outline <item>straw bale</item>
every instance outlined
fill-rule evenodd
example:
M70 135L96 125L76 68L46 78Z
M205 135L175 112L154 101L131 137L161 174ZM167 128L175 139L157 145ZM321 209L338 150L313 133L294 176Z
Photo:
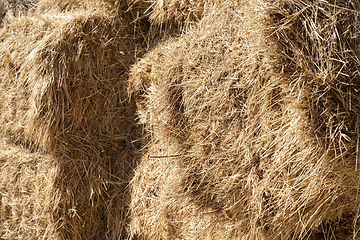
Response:
M132 141L136 136L138 129L134 124L135 107L133 102L128 100L124 81L127 77L127 69L136 57L137 49L134 43L138 36L134 32L134 25L130 25L131 13L122 14L103 7L75 8L61 12L55 6L54 9L41 12L38 8L34 13L24 17L13 23L5 26L0 33L0 135L7 137L13 142L33 151L61 158L59 165L57 187L62 197L60 204L65 213L62 227L56 231L62 239L118 239L127 235L126 230L129 195L126 186L136 163L135 150L137 146Z
M132 68L129 91L133 93L137 101L139 118L146 130L150 143L132 181L131 223L132 231L142 239L334 239L358 238L359 192L359 85L358 36L360 3L356 1L255 0L242 2L223 1L223 7L212 8L199 23L193 26L179 38L170 40L154 49Z
M56 158L42 154L32 153L28 150L22 148L8 143L3 139L1 139L0 146L0 231L0 239L59 239L56 229L60 227L62 222L60 217L61 209L58 207L61 200L61 194L55 183L58 176L59 168L59 162Z
M93 146L102 147L101 140L114 138L115 134L119 135L120 127L109 124L117 118L123 118L120 113L127 110L122 102L126 94L122 80L124 69L121 61L117 61L126 49L126 39L113 39L120 36L123 25L114 23L112 19L101 12L80 12L63 15L35 15L24 19L3 29L1 39L1 84L2 98L1 106L2 112L1 119L2 131L16 140L23 141L46 150L53 149L56 144L66 141L88 144L92 141L99 141ZM92 132L104 135L90 140ZM123 62L127 60L125 54Z

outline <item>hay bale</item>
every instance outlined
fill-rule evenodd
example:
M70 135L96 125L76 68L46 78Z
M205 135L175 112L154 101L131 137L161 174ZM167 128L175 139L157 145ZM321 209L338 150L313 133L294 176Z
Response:
M3 139L1 139L0 146L0 231L1 239L60 239L57 230L62 224L60 204L61 200L61 194L55 183L58 177L59 163L59 159L36 153L32 153L28 150L22 148L8 143Z
M358 237L359 200L357 196L359 183L358 155L359 135L359 67L357 55L358 50L359 2L283 0L279 1L255 0L240 2L225 1L222 8L212 8L199 23L180 37L157 47L132 68L130 80L130 90L136 96L140 121L147 131L150 141L148 149L132 181L131 226L133 232L143 239L318 239Z
M132 141L139 129L134 125L135 102L128 101L126 89L127 69L135 59L139 51L134 43L138 37L138 32L133 33L135 25L131 25L133 12L117 11L103 7L89 5L85 7L73 8L61 11L57 8L45 10L37 9L36 12L20 19L12 24L7 25L0 31L0 129L1 135L9 138L15 143L33 151L60 158L56 187L61 193L62 198L60 204L65 213L62 227L56 230L58 235L64 239L116 239L128 236L126 230L129 195L126 187L136 163L135 150L137 146Z
M104 147L102 142L106 142L110 139L121 138L127 130L112 123L124 118L121 113L127 111L126 103L122 103L126 96L124 80L124 66L129 60L129 56L125 54L127 46L126 36L121 36L124 25L120 22L115 22L111 16L107 16L105 12L80 11L63 15L46 14L30 16L3 29L1 36L1 80L2 102L0 108L2 109L1 122L3 134L10 136L15 140L49 151L50 150L65 151L59 146L86 144L100 150Z

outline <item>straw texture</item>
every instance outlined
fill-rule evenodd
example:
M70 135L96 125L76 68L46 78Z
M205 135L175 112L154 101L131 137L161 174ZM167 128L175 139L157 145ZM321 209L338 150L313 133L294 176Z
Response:
M140 121L146 129L150 143L131 183L132 191L132 230L144 239L321 239L357 237L358 229L359 203L358 194L359 106L358 18L360 5L358 1L307 1L287 0L275 1L256 0L252 1L223 1L222 7L210 8L199 23L193 25L178 38L170 40L151 51L132 68L129 91L133 92L137 102Z
M34 9L37 2L37 0L2 0L0 3L0 24L7 24L11 23L15 21L19 18L27 14L28 11Z
M134 123L135 106L133 101L128 101L125 82L128 68L142 50L141 34L142 29L141 21L135 24L131 23L137 16L140 6L129 5L124 1L119 2L118 8L100 1L87 2L59 1L48 1L52 8L46 9L44 2L40 2L35 12L3 27L0 33L0 131L2 136L10 139L9 141L37 153L60 159L57 166L56 179L52 187L61 194L60 207L65 214L61 217L61 228L48 226L51 231L59 235L63 239L112 239L125 238L127 234L126 228L128 211L129 195L127 185L137 160L136 153L137 144L132 141L138 138L139 129ZM47 212L55 221L60 221L55 210ZM17 235L22 237L22 230L18 229ZM41 237L39 232L39 237L47 238L46 232ZM0 187L8 190L7 184ZM37 219L37 211L32 218Z
M58 176L59 168L59 163L58 159L44 155L30 152L27 150L11 144L2 139L0 145L0 234L2 239L37 239L41 238L52 239L60 239L56 231L61 225L62 221L61 217L62 213L59 204L61 200L61 196L60 192L56 187L56 180Z
M205 12L208 7L221 2L216 0L204 0L196 1L192 0L188 1L180 0L154 0L149 2L151 3L150 19L156 23L168 23L170 24L175 22L179 23L183 22L196 21L202 18L203 13Z

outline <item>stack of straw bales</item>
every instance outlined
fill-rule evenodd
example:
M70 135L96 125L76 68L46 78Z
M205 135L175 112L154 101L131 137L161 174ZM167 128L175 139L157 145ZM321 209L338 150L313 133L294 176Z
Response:
M137 101L138 113L150 139L147 149L131 183L132 192L131 207L132 214L131 229L142 239L334 239L357 238L359 230L359 124L360 114L359 23L360 1L280 0L263 0L235 1L228 0L209 8L198 23L194 24L177 39L170 40L154 49L132 68L130 87Z
M1 136L10 139L8 145L1 145L8 149L1 160L0 168L9 172L3 174L0 181L1 197L0 235L7 239L30 237L34 239L117 239L128 236L126 231L129 197L127 186L132 170L136 163L136 145L133 141L137 135L138 129L134 123L135 104L127 100L125 81L130 64L134 62L136 54L142 51L137 44L142 41L141 28L148 28L140 22L132 23L137 17L141 7L132 5L126 1L40 1L36 10L10 24L4 25L0 32L0 128ZM11 147L14 143L19 147Z

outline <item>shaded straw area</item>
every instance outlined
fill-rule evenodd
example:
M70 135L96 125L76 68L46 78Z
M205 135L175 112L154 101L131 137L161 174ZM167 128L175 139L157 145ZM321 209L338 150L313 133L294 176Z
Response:
M63 218L61 220L62 210L58 207L61 200L61 195L59 190L56 186L56 180L58 176L59 168L59 163L58 159L45 155L31 152L18 146L8 143L2 139L0 145L0 233L1 239L38 239L42 238L49 239L60 239L57 230L61 226Z
M29 10L33 10L34 9L37 2L37 0L2 0L0 3L0 25L3 24L7 24L11 23L15 21L21 17L26 15Z
M132 141L139 138L140 128L134 124L135 108L134 102L127 99L126 86L124 82L127 77L127 68L134 62L137 53L143 52L141 31L147 27L145 21L131 24L140 6L135 6L130 10L125 1L121 2L124 9L107 8L101 3L92 5L89 0L89 6L79 2L80 6L59 10L54 2L54 9L40 8L15 22L4 26L0 33L0 129L1 135L10 139L9 141L35 152L59 159L56 171L56 177L52 187L61 194L61 199L57 205L63 214L59 216L56 209L49 210L48 214L56 222L61 221L61 225L49 225L49 231L64 239L118 239L127 237L128 205L130 200L127 185L138 158L136 152L138 143ZM38 231L39 238L47 238L46 234L35 227L33 231ZM18 236L24 236L19 228L11 230ZM31 218L40 219L36 211ZM9 185L0 185L1 189L8 189ZM68 5L74 4L69 0ZM137 39L138 45L134 44Z
M359 149L359 104L358 19L360 4L346 1L275 1L255 0L251 1L225 1L221 7L209 9L203 19L178 38L167 42L154 49L132 68L129 91L133 92L137 101L139 118L147 132L150 143L132 181L131 222L132 231L143 239L320 239L357 237L359 209L358 189L359 183L358 155Z

